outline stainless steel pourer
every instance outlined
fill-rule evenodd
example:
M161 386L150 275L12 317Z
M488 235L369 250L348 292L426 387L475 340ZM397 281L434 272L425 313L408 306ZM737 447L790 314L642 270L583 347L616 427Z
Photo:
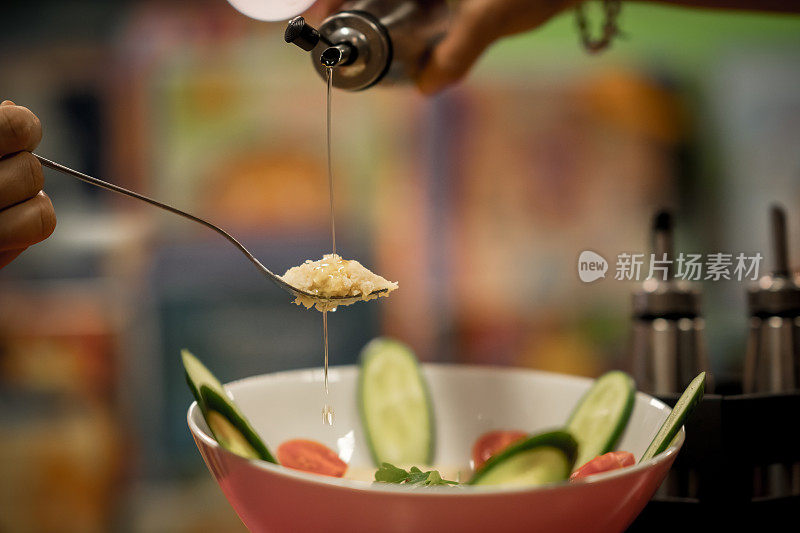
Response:
M687 281L675 279L672 264L674 259L672 217L668 211L661 211L653 218L652 237L654 257L669 262L666 273L661 280L654 278L646 280L640 289L633 294L633 320L632 349L634 372L638 388L654 395L667 395L681 392L699 372L709 370L705 339L705 325L701 310L701 295L698 287ZM707 390L711 390L711 377L709 373Z
M744 388L745 393L768 392L776 393L800 390L800 278L794 275L789 265L786 215L784 209L776 205L771 209L771 224L774 259L774 268L771 274L761 278L756 285L748 289L748 299L750 319L750 333L745 363Z
M755 286L749 288L747 295L750 318L750 330L745 361L743 387L745 393L778 394L796 393L800 388L800 278L790 269L786 214L782 207L774 205L770 212L774 269L770 274L761 278ZM780 497L791 494L800 495L800 463L776 463L756 467L753 473L753 494L757 497Z
M346 90L357 91L371 87L378 83L387 84L415 79L424 64L432 47L445 32L448 12L445 0L355 0L343 4L341 11L326 18L318 29L312 27L301 17L296 17L289 22L285 32L285 40L310 53L313 65L323 79L327 76L327 69L334 68L333 86Z

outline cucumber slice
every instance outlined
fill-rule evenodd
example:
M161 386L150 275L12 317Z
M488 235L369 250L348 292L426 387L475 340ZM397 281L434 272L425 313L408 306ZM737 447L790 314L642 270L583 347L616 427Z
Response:
M633 379L622 371L611 371L598 378L593 385L581 399L569 417L566 428L578 442L578 455L574 467L579 467L594 458L613 450L616 443L626 427L634 405L635 387Z
M278 463L247 420L229 396L220 382L196 357L187 350L181 352L188 385L199 406L206 422L215 438L225 449L247 458L260 459L271 462Z
M358 396L358 407L372 457L377 466L385 462L395 464L431 464L434 450L434 416L427 385L412 351L405 345L391 339L377 338L369 342L361 351Z
M482 468L477 471L468 484L476 485L535 486L565 480L571 473L578 451L578 442L566 431L554 431L529 437L510 446L487 461Z
M641 458L640 463L645 461L665 451L670 445L688 416L704 395L705 379L706 373L703 372L696 376L685 390Z
M206 413L207 423L215 437L222 447L241 456L252 459L261 459L260 455L243 436L241 432L222 415L216 411L211 410Z
M233 402L226 395L222 395L217 391L206 385L201 385L200 390L200 396L205 407L203 411L205 419L214 436L221 446L232 452L251 459L260 459L274 463L278 463L248 421Z
M183 348L181 355L185 372L186 380L192 394L202 409L202 400L200 394L200 387L204 385L214 390L223 396L227 396L223 386L219 381L208 369L203 363L187 350Z

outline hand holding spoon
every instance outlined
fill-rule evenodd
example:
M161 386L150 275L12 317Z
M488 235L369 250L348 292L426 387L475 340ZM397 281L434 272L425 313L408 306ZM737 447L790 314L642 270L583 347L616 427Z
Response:
M305 300L312 300L325 308L334 308L339 305L349 305L363 299L362 295L354 296L335 296L327 297L311 293L291 285L275 274L266 267L256 258L237 240L226 231L204 219L195 216L176 208L135 192L90 176L35 154L33 154L43 166L74 177L89 184L128 196L147 203L174 214L181 216L215 231L224 237L249 259L251 263L279 287L298 299ZM368 294L369 298L387 293L387 289L380 289Z

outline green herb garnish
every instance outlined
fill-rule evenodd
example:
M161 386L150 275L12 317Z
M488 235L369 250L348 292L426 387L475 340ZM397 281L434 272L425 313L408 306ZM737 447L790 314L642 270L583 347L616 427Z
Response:
M423 471L417 467L412 467L407 471L384 461L375 473L375 481L378 482L403 484L423 486L452 485L458 485L458 481L444 480L438 470Z

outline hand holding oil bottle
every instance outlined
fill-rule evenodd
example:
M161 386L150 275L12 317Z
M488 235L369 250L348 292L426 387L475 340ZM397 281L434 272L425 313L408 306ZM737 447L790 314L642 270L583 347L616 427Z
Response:
M413 77L419 89L426 94L433 94L461 80L488 47L500 38L540 27L553 17L582 3L575 0L455 0L446 3L449 11L446 31L425 54L426 60ZM55 229L56 219L52 204L43 190L43 175L41 166L31 153L41 140L42 130L38 118L28 109L5 99L0 106L0 269L11 262L28 247L47 238ZM392 4L412 0L358 0L347 2L338 0L229 0L234 7L246 15L261 20L284 20L304 11L312 23L331 13L373 3ZM792 13L800 12L800 4L787 0L764 3L753 0L662 0L667 3L726 9L744 9ZM611 25L610 13L617 13L620 8L620 0L602 0L606 14L605 33ZM414 0L429 5L437 0Z
M378 15L393 12L392 19L399 13L414 10L416 5L429 12L436 12L431 5L439 3L445 4L448 11L446 30L424 54L425 60L421 68L411 74L421 93L434 94L462 80L488 47L501 38L537 29L556 16L567 11L575 10L581 41L590 52L596 52L608 47L619 32L615 22L622 8L622 0L602 0L602 13L597 20L587 21L580 0L440 0L319 0L302 15L312 24L316 24L329 15L344 10L364 11ZM767 3L754 0L662 0L655 3L681 5L705 8L748 10L794 13L800 12L800 5L790 0L779 0ZM271 3L258 0L228 0L233 4L260 4L265 13ZM403 40L396 50L414 39ZM600 30L591 30L588 26L596 26ZM270 20L281 20L277 18L259 17Z

